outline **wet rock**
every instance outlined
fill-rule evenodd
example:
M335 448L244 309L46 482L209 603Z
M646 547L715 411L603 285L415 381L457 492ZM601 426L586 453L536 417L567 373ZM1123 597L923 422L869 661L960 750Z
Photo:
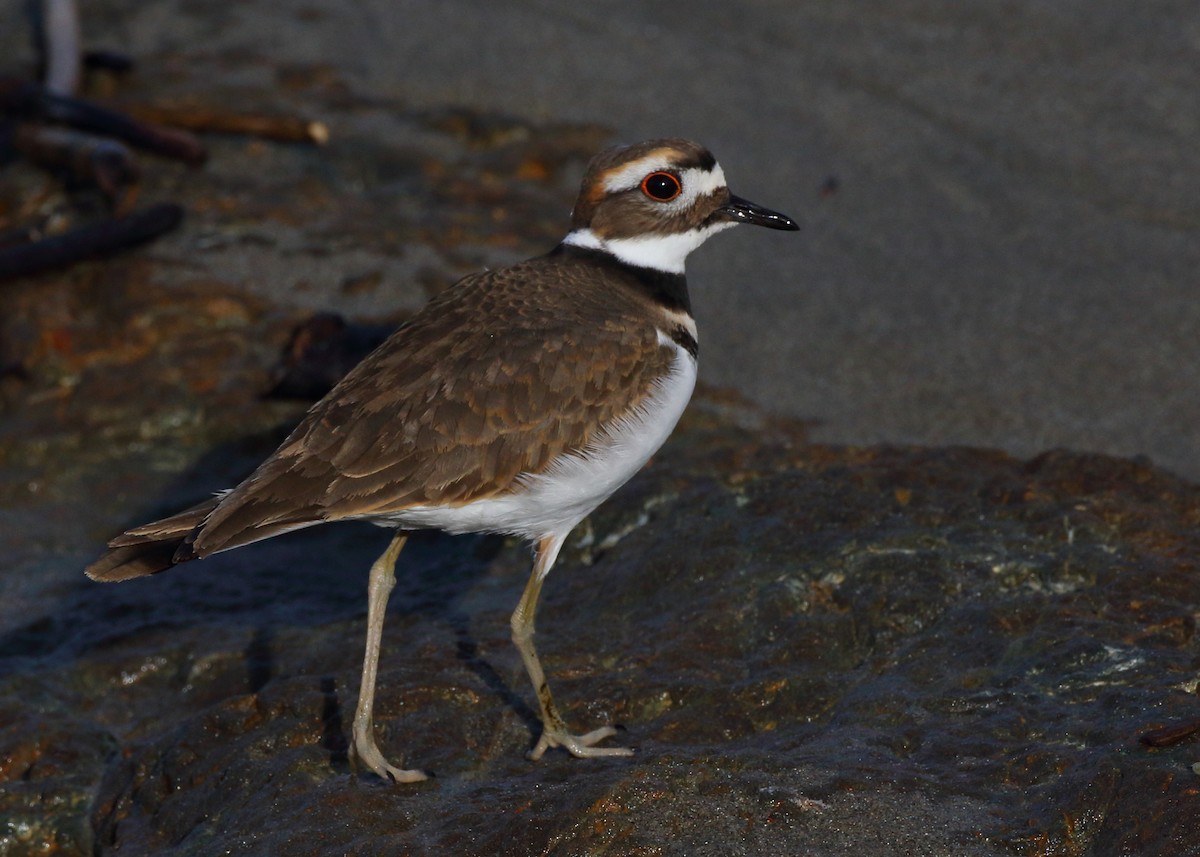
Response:
M0 820L0 854L86 854L92 851L93 835L89 814L97 782L119 749L107 730L86 718L77 718L48 699L14 694L14 683L5 681L7 693L0 703Z
M583 761L552 752L537 764L523 759L538 730L531 691L508 635L508 619L529 571L528 551L506 540L420 536L405 549L386 630L376 715L382 747L394 760L435 770L436 780L397 788L356 770L347 742L360 668L367 569L387 535L369 526L329 526L242 549L155 578L106 587L86 582L80 570L112 533L229 487L270 451L305 406L263 399L297 323L334 307L352 320L390 326L460 272L542 250L558 238L575 189L568 170L605 142L605 129L454 108L413 110L391 95L355 95L332 66L276 66L260 54L213 54L202 61L275 77L285 107L317 107L334 132L325 151L223 137L201 174L158 164L145 178L147 197L179 199L189 210L185 228L140 252L5 286L0 345L0 854L667 854L1186 855L1195 853L1197 670L1195 583L1200 544L1200 489L1141 462L1056 451L1025 462L988 450L811 447L803 425L772 420L730 396L708 390L652 465L577 531L548 583L539 619L541 654L571 725L619 721L634 759ZM165 52L126 96L147 101L189 93L251 105L263 88L218 89L191 54ZM57 192L18 168L0 193L1 228L61 205Z
M279 539L148 580L113 587L77 587L59 599L52 621L38 619L7 639L3 683L8 717L4 795L7 807L65 806L37 829L65 853L109 853L213 853L708 854L1189 854L1194 846L1195 739L1152 750L1137 741L1146 730L1196 718L1195 556L1200 555L1200 489L1137 461L1055 452L1026 462L981 450L847 449L805 446L802 432L717 396L703 399L664 453L578 531L549 582L539 619L540 647L569 721L580 728L614 719L628 730L616 739L639 750L632 760L523 759L538 729L520 662L507 639L507 619L529 568L525 549L497 539L422 537L403 555L385 639L376 722L385 752L439 774L429 783L397 788L356 770L346 746L355 697L366 569L386 535L367 527L329 527Z

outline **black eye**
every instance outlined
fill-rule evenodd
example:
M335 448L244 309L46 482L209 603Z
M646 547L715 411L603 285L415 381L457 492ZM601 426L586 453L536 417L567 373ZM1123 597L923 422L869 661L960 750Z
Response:
M664 172L655 172L646 176L641 183L641 189L648 197L661 202L670 201L679 195L682 189L679 179L670 173Z

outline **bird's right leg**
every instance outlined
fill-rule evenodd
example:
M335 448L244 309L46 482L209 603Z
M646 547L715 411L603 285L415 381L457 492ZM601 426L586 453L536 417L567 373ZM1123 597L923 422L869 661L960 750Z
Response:
M373 723L373 705L383 626L388 598L395 584L394 566L397 558L407 539L407 533L399 532L394 537L384 552L372 565L369 580L368 621L366 648L363 665L362 682L353 725L354 748L357 757L379 776L400 783L418 782L428 777L424 771L400 769L388 763L376 744Z

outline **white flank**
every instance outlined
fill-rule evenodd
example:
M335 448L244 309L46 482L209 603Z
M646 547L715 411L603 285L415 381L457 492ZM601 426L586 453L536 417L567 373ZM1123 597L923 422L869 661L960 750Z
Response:
M522 475L513 493L460 506L415 507L383 516L368 516L376 523L414 528L438 528L452 533L487 532L511 534L533 539L566 534L630 478L644 465L671 433L692 395L696 378L696 361L682 348L660 331L659 344L675 351L671 371L657 383L642 405L603 430L599 439L585 451L561 456L543 473Z
M589 229L574 230L563 239L563 243L581 247L601 250L628 264L678 274L684 274L686 257L714 234L737 225L734 221L714 223L709 226L671 235L658 235L635 238L602 239Z

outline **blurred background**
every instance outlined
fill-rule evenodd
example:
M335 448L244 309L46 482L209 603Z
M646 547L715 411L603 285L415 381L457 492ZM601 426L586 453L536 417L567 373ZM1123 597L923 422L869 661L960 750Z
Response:
M209 224L195 214L176 243L198 271L287 307L323 308L367 319L418 306L426 295L414 276L453 278L480 263L500 263L547 247L563 229L586 147L672 134L696 138L716 152L736 193L793 215L804 231L792 238L737 229L694 255L688 269L701 332L703 381L738 388L766 407L810 421L813 439L830 442L997 446L1024 456L1055 447L1144 456L1189 478L1200 476L1196 447L1200 410L1200 308L1194 294L1200 262L1200 175L1193 150L1200 133L1200 8L1185 0L968 3L941 0L612 2L316 0L227 4L104 0L80 7L86 43L125 51L138 62L134 97L198 96L228 104L288 106L328 122L331 143L300 166L308 175L330 175L365 199L393 192L394 208L419 223L421 201L403 194L403 161L421 133L396 117L455 109L568 132L592 129L525 222L501 196L461 203L497 210L514 238L505 246L461 236L455 259L400 240L392 249L342 248L353 260L294 247L266 232L231 249L197 239ZM5 0L0 53L13 68L35 57L16 0ZM355 265L383 276L380 288L347 297L342 281ZM191 183L235 183L235 168L215 157Z

